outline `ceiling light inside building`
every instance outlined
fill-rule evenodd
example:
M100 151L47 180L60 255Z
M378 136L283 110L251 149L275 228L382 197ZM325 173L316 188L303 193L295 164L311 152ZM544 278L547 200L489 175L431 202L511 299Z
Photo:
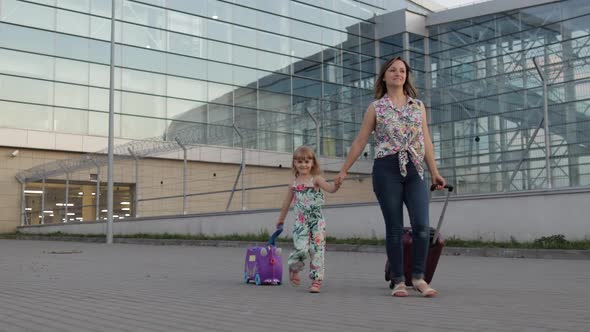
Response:
M41 190L24 190L24 193L27 194L43 194L43 191Z

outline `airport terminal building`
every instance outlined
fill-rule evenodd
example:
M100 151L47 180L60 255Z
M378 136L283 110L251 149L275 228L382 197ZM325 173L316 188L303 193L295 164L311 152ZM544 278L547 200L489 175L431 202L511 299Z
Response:
M535 197L543 207L590 199L590 0L491 0L449 9L429 0L190 0L115 0L114 56L111 60L111 0L0 0L0 170L3 184L0 193L0 232L10 232L23 225L75 224L103 220L106 216L106 152L108 131L110 66L113 62L116 158L114 203L117 220L167 216L279 208L290 165L290 152L305 143L318 150L327 177L337 171L360 127L364 112L373 99L373 82L381 64L396 55L407 59L413 69L413 80L427 108L436 157L442 175L456 186L456 201L473 202L493 198ZM334 205L374 204L370 174L373 149L370 143L354 170L359 179L330 199ZM588 229L581 212L572 229Z

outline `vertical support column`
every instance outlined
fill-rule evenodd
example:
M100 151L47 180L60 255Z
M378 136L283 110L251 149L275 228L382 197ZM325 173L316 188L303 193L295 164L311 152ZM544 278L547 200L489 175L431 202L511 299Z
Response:
M42 180L42 185L41 204L41 224L44 224L45 214L44 215L45 207L45 195L46 191L45 182L45 177L43 177Z
M64 222L68 222L68 214L69 196L69 174L70 173L66 172L66 181L65 200L64 205L65 209L64 216Z
M542 81L543 87L543 103L544 125L545 151L546 174L547 180L547 186L549 189L553 188L552 172L551 171L550 160L551 150L549 132L549 127L548 104L548 90L547 85L546 78L539 66L537 58L532 58L538 73Z
M574 67L570 63L573 59L577 58L584 48L580 48L577 55L574 49L575 38L573 41L571 29L567 28L561 22L562 46L562 62L565 84L564 88L565 96L565 116L566 130L567 152L568 186L573 187L580 185L580 148L579 144L583 139L579 134L582 132L578 126L576 106L572 101L578 100L576 87Z
M107 188L107 216L106 239L107 244L113 244L113 187L114 159L114 81L115 77L114 72L115 42L115 0L111 0L111 29L110 52L110 72L109 76L110 80L109 89L109 110L108 141L108 153Z
M97 178L95 198L96 202L96 217L95 215L96 221L98 221L100 220L100 184L101 179L100 174L100 168L97 164Z
M134 203L135 217L139 217L139 208L138 204L139 188L139 157L129 148L128 147L128 151L133 158L134 159L135 169L134 173L135 181L135 188Z
M403 53L403 57L410 65L411 66L413 65L410 60L410 50L409 31L408 33L407 31L402 33Z
M320 150L320 144L321 140L320 135L320 124L318 120L311 112L307 106L305 109L306 111L310 116L316 127L316 137L317 151L316 155L317 155L319 159L321 151Z
M183 152L183 174L182 179L183 177L182 187L183 203L182 205L183 215L186 215L186 205L187 201L186 190L186 183L187 161L187 149L185 145L181 143L180 139L177 138L179 137L175 137L175 140L180 147L182 148Z
M26 206L25 193L24 194L25 186L25 182L24 182L17 178L17 180L20 184L21 194L20 192L21 204L20 225L23 226L25 225L26 215L26 209L25 211Z

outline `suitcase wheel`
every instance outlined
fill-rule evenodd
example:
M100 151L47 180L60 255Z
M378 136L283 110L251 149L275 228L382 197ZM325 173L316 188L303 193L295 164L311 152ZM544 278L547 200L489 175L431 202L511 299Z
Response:
M245 282L246 284L249 282L249 278L247 272L244 272L243 277L244 284Z
M259 274L256 274L255 276L255 280L254 278L256 285L261 285L261 279Z

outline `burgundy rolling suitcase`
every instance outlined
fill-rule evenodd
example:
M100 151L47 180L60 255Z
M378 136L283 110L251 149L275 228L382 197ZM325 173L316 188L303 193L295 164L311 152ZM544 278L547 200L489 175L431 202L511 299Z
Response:
M426 261L424 280L428 283L430 283L432 279L444 245L444 240L440 234L440 230L447 206L450 195L453 190L453 185L446 185L445 187L448 191L436 229L430 227L430 244ZM411 227L405 227L402 238L404 254L404 268L405 282L407 286L412 286L411 282L412 260L412 232ZM387 259L385 266L385 280L390 282L390 288L393 289L394 285L389 274L389 262ZM431 186L431 191L435 191L435 185Z

